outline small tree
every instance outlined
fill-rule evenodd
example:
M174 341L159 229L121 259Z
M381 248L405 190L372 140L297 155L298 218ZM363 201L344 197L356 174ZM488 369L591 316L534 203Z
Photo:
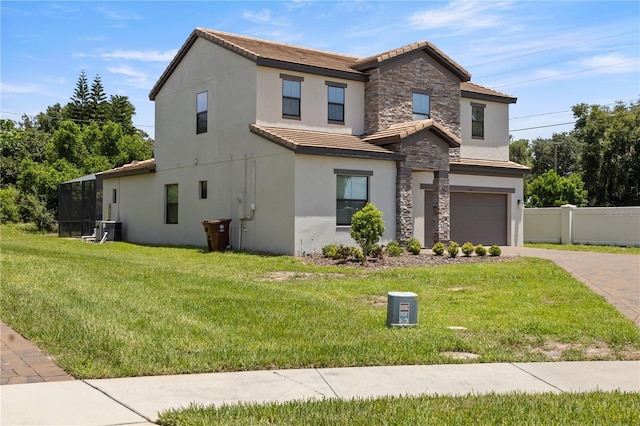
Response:
M372 203L368 203L359 211L352 216L351 231L351 236L362 249L363 254L366 258L371 250L378 242L382 236L385 230L384 222L382 218L383 214Z

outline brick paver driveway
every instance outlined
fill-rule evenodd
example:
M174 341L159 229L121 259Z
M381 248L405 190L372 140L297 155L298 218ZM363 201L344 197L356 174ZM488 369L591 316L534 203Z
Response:
M610 303L640 327L640 256L636 255L612 254L529 248L523 247L503 247L503 255L517 255L550 259L563 268L598 294L602 296Z

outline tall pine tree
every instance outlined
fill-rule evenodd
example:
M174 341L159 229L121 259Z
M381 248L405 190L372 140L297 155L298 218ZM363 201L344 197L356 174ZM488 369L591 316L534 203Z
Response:
M97 122L101 125L106 121L108 109L107 97L99 75L96 75L92 84L88 102L89 120Z
M70 119L79 125L83 125L87 123L89 118L89 113L88 106L90 97L88 83L85 71L82 70L77 82L71 101L68 105L69 115L70 113Z

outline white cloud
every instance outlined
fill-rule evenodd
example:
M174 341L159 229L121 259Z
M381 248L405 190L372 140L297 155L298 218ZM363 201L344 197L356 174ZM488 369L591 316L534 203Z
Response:
M243 17L248 20L252 22L259 23L269 23L272 18L272 12L268 9L264 9L258 12L248 11L243 11Z
M253 11L244 11L242 14L243 18L244 18L251 22L261 24L269 24L279 26L289 26L289 25L284 18L277 18L273 16L271 10L267 9L263 9L260 11L255 12Z
M580 66L590 69L596 70L600 73L609 74L613 74L633 72L640 72L640 65L639 67L640 60L637 58L630 58L615 54L603 54L584 59L580 61Z
M423 30L444 28L451 32L469 32L484 28L502 27L506 25L507 18L498 13L509 7L509 2L477 1L465 1L453 1L442 8L413 13L409 18L409 24L414 28Z
M107 60L115 59L136 60L146 62L169 62L177 54L177 49L173 49L162 52L156 51L134 51L118 50L107 53L103 53L99 56Z
M112 73L125 75L131 77L138 77L138 78L142 77L146 78L147 74L141 71L136 70L131 67L127 65L122 65L117 67L107 67L106 70Z
M133 20L138 20L143 19L137 15L119 13L107 8L102 7L97 9L98 11L110 19L122 21Z
M0 89L5 93L15 93L19 94L36 93L41 89L37 86L32 84L24 85L9 84L5 83L0 83Z

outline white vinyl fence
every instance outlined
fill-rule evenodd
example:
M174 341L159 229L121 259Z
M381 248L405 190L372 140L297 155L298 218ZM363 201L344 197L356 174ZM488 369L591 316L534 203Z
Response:
M640 246L640 207L577 207L570 204L555 208L525 208L524 213L524 243L539 243L584 244L630 246Z

